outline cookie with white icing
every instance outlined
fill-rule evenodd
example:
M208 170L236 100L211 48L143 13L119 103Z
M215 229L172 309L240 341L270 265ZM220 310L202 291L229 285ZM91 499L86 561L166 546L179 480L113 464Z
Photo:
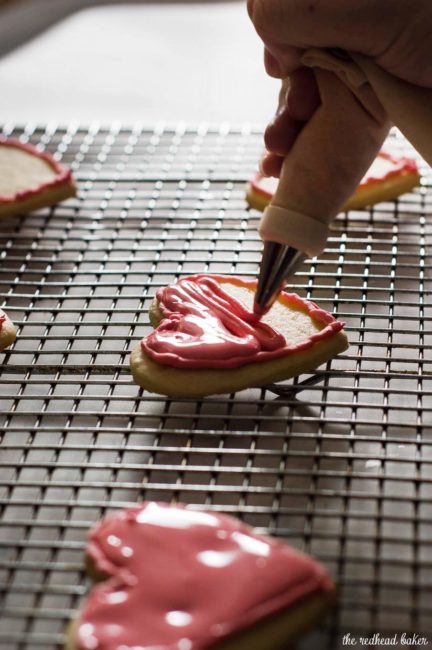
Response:
M15 327L13 323L3 310L0 309L0 352L9 346L16 338L16 332Z
M199 397L212 394L227 393L280 381L311 371L348 348L348 343L342 323L313 303L293 294L282 293L268 314L259 323L251 309L256 283L228 276L194 275L180 280L175 284L159 290L150 311L150 320L155 329L134 348L131 354L131 369L135 382L149 391L169 395L185 397Z
M324 567L316 561L273 538L257 534L249 527L235 518L213 512L199 511L189 506L147 502L136 507L120 511L107 517L91 531L87 547L87 565L93 578L101 580L91 590L67 635L66 650L208 650L286 650L295 639L322 618L335 602L335 588L332 580Z
M394 200L403 194L411 191L419 185L421 178L418 167L414 159L392 153L381 151L355 192L344 206L344 210L361 209L382 202ZM246 199L251 208L263 211L270 202L278 186L278 179L273 177L265 177L258 172L246 186Z
M26 213L56 204L75 195L76 188L71 171L57 161L46 151L40 151L30 143L23 143L17 140L0 137L0 217L4 217Z

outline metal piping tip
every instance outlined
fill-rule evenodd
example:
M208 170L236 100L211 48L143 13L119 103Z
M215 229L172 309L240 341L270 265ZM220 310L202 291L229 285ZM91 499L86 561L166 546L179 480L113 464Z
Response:
M265 241L264 246L257 287L255 295L253 311L255 315L259 318L267 313L285 286L288 278L296 272L306 258L305 254L289 246L269 241Z

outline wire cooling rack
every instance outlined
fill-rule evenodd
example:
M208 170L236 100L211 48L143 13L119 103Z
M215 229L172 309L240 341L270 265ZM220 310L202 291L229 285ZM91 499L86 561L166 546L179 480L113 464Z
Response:
M341 216L334 224L326 253L318 260L306 263L297 277L295 289L346 321L351 348L314 375L300 377L293 382L200 400L168 399L141 391L131 381L128 365L129 350L149 329L147 309L156 289L187 273L210 272L256 276L259 259L258 213L245 207L245 183L254 170L262 148L262 134L250 128L143 128L59 126L15 128L6 124L2 132L47 149L72 168L80 187L79 197L54 208L0 223L0 299L20 330L16 344L0 358L0 601L0 649L5 650L61 649L63 633L87 589L83 566L84 539L89 526L108 512L147 499L182 501L237 515L262 531L267 531L320 558L336 578L340 593L340 605L328 624L304 640L303 650L332 650L342 645L342 635L432 633L432 434L431 295L432 195L427 175L419 189L395 202ZM405 149L405 142L395 135L390 146Z

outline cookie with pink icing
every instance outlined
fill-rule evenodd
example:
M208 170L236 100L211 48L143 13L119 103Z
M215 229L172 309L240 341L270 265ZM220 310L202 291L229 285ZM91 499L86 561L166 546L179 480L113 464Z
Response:
M92 588L68 634L66 650L118 650L122 649L159 650L266 650L286 649L291 642L323 616L333 603L335 594L334 584L323 566L311 558L272 538L255 534L251 528L234 518L212 512L200 511L189 506L147 502L133 508L124 510L106 518L91 531L87 548L87 557L92 573L103 580Z
M0 309L0 352L6 348L15 340L16 336L16 332L15 327L13 323L3 310Z
M53 205L75 195L76 188L71 171L59 163L47 152L40 151L31 144L21 142L15 139L8 139L0 136L0 217L22 214Z
M312 370L346 349L348 344L342 323L310 301L305 300L294 294L282 293L268 314L258 321L252 309L253 300L256 283L232 277L200 274L181 279L175 284L159 290L150 311L150 318L155 330L146 336L131 352L131 369L135 382L147 390L163 394L187 397L199 397L210 394L227 393L284 380Z
M382 150L378 155L356 190L344 207L345 211L359 209L374 205L381 202L393 201L403 194L411 191L420 184L421 176L415 160L398 154ZM266 177L258 172L247 185L246 192L246 200L252 208L263 211L270 202L278 186L278 179L273 177Z

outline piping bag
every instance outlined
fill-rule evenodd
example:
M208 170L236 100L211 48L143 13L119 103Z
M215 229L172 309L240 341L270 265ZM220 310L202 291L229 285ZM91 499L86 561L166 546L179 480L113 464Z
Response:
M308 49L302 57L302 64L314 70L322 102L305 129L301 131L283 164L278 187L270 204L265 210L258 228L264 247L254 304L254 313L259 317L267 312L285 285L288 278L293 275L306 258L319 255L325 247L329 232L329 225L355 190L384 142L391 124L396 125L428 163L432 166L432 90L418 87L390 75L365 56L338 50Z

